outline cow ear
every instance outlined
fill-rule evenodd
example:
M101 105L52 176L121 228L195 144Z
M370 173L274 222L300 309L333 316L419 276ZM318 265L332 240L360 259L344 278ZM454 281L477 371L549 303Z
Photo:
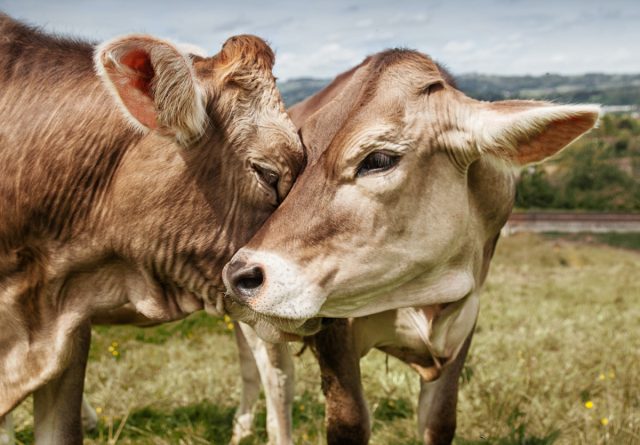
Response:
M191 59L170 43L148 36L138 35L120 37L99 46L96 51L95 58L96 70L132 124L137 128L157 130L175 137L180 142L185 144L202 134L207 120L202 89L195 76Z
M473 131L480 153L490 153L518 165L524 165L541 161L555 154L596 125L600 110L598 105L557 105L536 101L514 101L482 103L482 110L473 123Z

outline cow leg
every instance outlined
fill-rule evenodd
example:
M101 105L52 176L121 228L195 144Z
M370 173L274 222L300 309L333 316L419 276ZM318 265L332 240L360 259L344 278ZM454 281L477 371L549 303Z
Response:
M13 421L12 414L8 412L0 424L0 445L15 445L15 441Z
M348 320L337 320L313 337L315 352L320 366L322 383L322 389L326 399L326 410L325 419L327 430L327 444L332 445L360 445L368 443L370 432L370 424L368 411L362 389L359 360L360 356L355 349L352 330Z
M257 354L256 359L259 367L267 405L267 429L269 437L269 444L278 445L293 445L292 430L292 410L294 394L294 368L292 358L286 343L275 344L258 340L263 343L266 354Z
M39 445L81 445L83 441L81 413L85 371L89 350L91 333L89 323L79 327L75 334L75 343L72 349L69 365L60 376L41 387L34 394L34 422L35 442Z
M431 382L420 381L420 392L418 404L418 433L426 445L440 445L451 444L455 435L456 423L456 411L459 379L470 345L473 331L466 340L455 360L443 368L442 373L438 379Z
M266 342L260 339L252 328L245 324L239 323L241 329L253 354L264 390L267 404L267 429L269 437L269 444L280 445L293 445L292 432L292 407L294 392L294 368L292 358L286 343L274 344Z
M234 330L238 352L242 383L242 394L240 404L234 418L233 434L230 444L235 445L239 444L242 439L252 434L254 415L254 407L260 392L260 376L250 347L238 323L236 321Z

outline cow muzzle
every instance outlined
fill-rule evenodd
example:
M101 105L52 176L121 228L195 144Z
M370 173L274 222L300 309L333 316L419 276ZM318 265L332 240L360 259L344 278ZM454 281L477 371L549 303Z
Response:
M300 324L306 320L320 316L319 311L326 299L323 291L307 275L308 271L276 252L262 251L254 251L250 249L241 249L223 269L223 280L227 288L227 296L238 304L248 308L263 316L294 320Z

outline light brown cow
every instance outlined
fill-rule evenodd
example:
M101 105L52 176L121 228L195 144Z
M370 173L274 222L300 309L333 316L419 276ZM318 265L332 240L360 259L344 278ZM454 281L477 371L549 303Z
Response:
M263 336L274 340L312 333L321 327L317 317L361 317L336 323L315 337L314 343L323 372L323 388L327 396L328 439L330 444L365 443L369 435L366 409L361 393L358 360L371 346L379 348L411 364L423 378L419 418L424 443L449 443L454 435L457 383L477 318L479 296L499 232L508 217L514 201L514 181L508 167L540 161L557 152L596 124L599 107L588 105L559 105L530 101L481 102L469 98L455 88L448 75L427 57L414 51L392 50L369 57L359 66L337 78L329 87L290 111L308 150L308 164L286 199L245 248L241 249L226 267L223 277L233 301L226 300L227 307L235 317L254 325ZM274 332L269 323L279 326L280 331Z
M175 320L201 308L220 309L221 268L238 246L245 242L287 193L304 160L301 144L285 111L272 74L273 53L261 39L249 35L230 38L217 55L206 59L185 54L169 43L143 34L117 38L98 47L82 42L46 35L0 14L0 419L33 391L36 441L51 444L82 443L79 418L84 372L89 344L89 319L92 314L130 303L146 318L159 321Z

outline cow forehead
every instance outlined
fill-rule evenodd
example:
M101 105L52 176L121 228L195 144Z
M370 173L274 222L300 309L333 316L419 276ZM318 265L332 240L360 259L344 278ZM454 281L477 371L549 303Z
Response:
M439 67L428 57L415 51L405 50L389 50L367 58L360 65L337 77L327 88L303 103L293 107L293 115L299 120L304 116L300 129L303 140L308 151L308 157L311 162L320 157L339 133L356 117L368 113L385 113L390 110L383 106L381 110L375 103L395 96L395 102L402 102L418 95L424 85L429 85L435 81L450 78L446 72L441 73Z
M304 158L304 152L295 127L286 113L283 100L276 86L275 79L268 63L251 63L245 60L227 61L220 65L221 54L208 58L197 58L194 64L194 70L200 82L205 87L208 113L215 126L228 122L227 137L236 142L238 151L246 152L250 155L272 160L277 163L287 165L293 170L297 171L301 168Z
M384 91L396 91L408 89L418 93L424 86L431 84L435 81L443 81L449 77L432 59L425 55L414 50L392 49L378 54L370 58L368 65L368 79L363 85L363 98L365 102L370 98L380 94Z
M414 51L402 50L391 50L366 60L364 64L354 72L350 80L343 88L343 92L309 118L300 129L311 160L323 157L331 164L339 158L345 150L350 151L359 146L374 146L392 143L406 144L407 140L419 137L419 134L407 133L407 124L414 124L419 118L426 117L428 110L420 108L425 104L426 88L435 83L444 83L447 77L430 58ZM328 129L332 128L331 135L327 137ZM438 121L431 119L431 123L435 125Z
M305 156L302 144L294 131L290 122L285 121L286 114L280 119L272 121L270 126L266 126L264 134L251 145L249 157L268 162L289 170L290 174L294 177L301 171L305 163Z
M297 170L304 161L304 151L299 136L293 123L286 112L280 95L274 83L260 92L262 96L256 99L262 104L250 112L251 119L247 119L244 124L236 124L239 126L247 124L247 132L254 130L259 139L258 143L260 150L264 150L264 155L270 157L275 161L281 161L289 164Z
M451 132L450 124L440 114L441 103L431 103L427 98L416 95L401 97L385 97L381 94L370 102L366 109L359 110L343 125L321 157L326 170L338 173L345 166L352 166L361 161L366 154L376 151L381 151L396 155L402 155L414 150L425 153L442 145L443 135ZM456 131L464 133L463 128ZM453 108L456 104L448 104Z

